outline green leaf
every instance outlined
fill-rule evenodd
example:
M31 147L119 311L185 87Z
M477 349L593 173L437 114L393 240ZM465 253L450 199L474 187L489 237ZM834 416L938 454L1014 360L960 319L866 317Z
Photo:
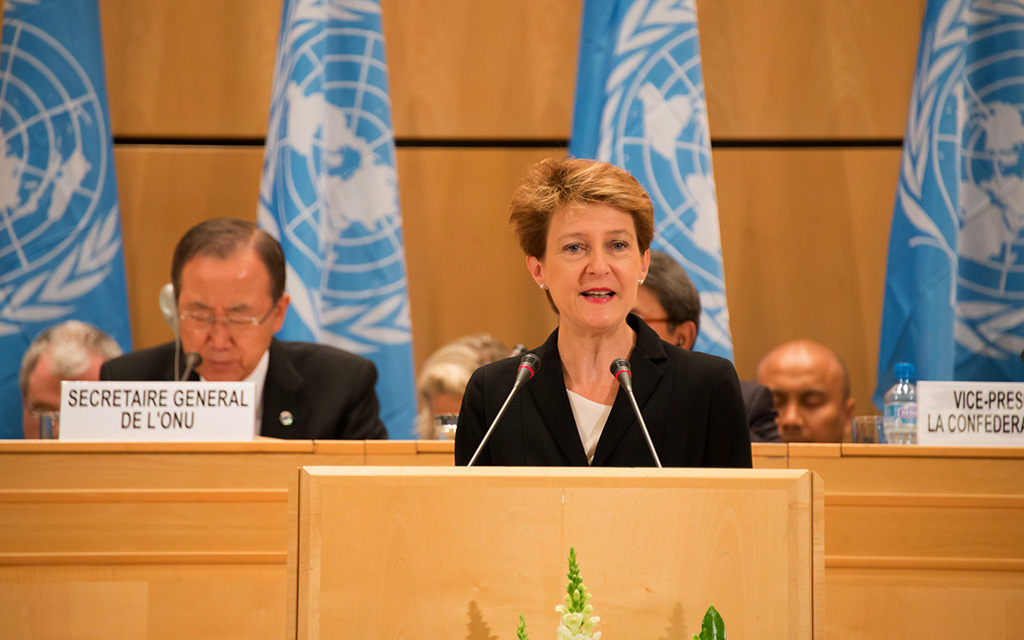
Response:
M700 635L693 635L694 640L726 640L726 635L724 621L719 613L712 604L705 613L702 623Z
M517 629L517 636L518 640L528 640L528 636L525 629L525 621L523 615L521 614L519 619L519 623Z

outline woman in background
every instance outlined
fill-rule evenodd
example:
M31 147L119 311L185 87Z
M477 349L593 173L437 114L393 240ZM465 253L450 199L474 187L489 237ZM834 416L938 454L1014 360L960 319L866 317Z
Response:
M479 333L458 338L439 348L426 360L417 379L418 404L417 427L419 439L436 439L438 435L435 430L434 417L443 414L458 414L466 386L471 375L480 366L508 357L511 351L500 341L487 333Z
M518 393L474 464L558 466L654 466L654 460L629 402L609 368L614 359L625 358L630 362L635 396L663 466L714 467L751 467L751 448L737 375L730 361L713 356L687 351L663 342L656 333L630 312L649 265L649 248L654 234L653 209L647 193L630 174L608 163L577 159L547 159L530 168L512 200L510 221L526 256L528 270L559 315L559 325L543 345L532 351L541 361L535 375ZM467 464L511 389L519 365L518 359L507 359L479 368L471 377L460 409L455 450L457 464Z

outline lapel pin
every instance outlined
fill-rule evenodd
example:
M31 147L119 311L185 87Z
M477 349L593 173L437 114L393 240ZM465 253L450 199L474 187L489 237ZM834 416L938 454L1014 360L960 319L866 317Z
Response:
M282 411L279 415L279 420L282 425L287 427L292 425L294 420L293 414L289 411L285 410L287 411Z

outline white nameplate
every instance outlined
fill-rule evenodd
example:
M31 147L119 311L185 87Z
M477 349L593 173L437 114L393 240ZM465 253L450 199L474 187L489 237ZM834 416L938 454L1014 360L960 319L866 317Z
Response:
M922 445L990 446L1024 446L1024 383L984 382L972 382L960 381L952 382L920 381L917 385L918 409L917 421L918 443Z
M85 440L169 442L192 441L250 441L254 439L256 409L255 382L72 382L66 381L62 383L59 440Z

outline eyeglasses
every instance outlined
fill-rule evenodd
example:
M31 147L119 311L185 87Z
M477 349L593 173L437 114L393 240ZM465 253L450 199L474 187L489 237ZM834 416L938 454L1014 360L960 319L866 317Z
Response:
M262 318L251 316L229 314L222 317L217 316L209 312L201 311L187 311L179 314L179 318L182 328L193 333L205 333L211 331L218 322L222 322L227 332L234 334L243 333L265 323L276 308L276 302Z

